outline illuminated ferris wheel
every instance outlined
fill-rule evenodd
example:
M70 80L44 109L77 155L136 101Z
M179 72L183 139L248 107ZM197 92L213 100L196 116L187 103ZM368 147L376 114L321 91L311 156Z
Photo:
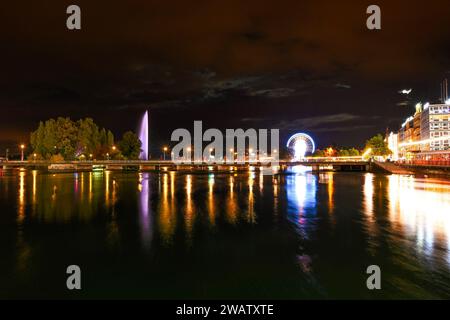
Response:
M314 153L315 149L315 144L312 138L308 135L304 133L297 133L290 137L287 143L287 148L293 150L294 154L293 162L294 161L300 160L304 158L306 154L310 154Z

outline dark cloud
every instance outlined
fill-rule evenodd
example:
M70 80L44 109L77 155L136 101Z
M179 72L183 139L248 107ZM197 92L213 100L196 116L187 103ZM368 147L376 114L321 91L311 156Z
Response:
M351 85L338 83L336 84L335 85L336 88L351 89Z
M403 0L395 1L379 0L382 13L382 31L369 31L365 26L367 3L363 1L283 0L274 1L238 0L216 1L145 1L131 0L123 2L77 0L82 12L82 30L74 32L65 28L65 10L71 1L44 1L4 3L0 16L3 46L0 55L2 66L0 101L0 142L28 139L28 133L40 120L50 116L67 115L76 118L89 115L104 126L110 127L118 134L135 126L140 112L149 107L152 111L152 132L156 145L169 139L171 129L195 118L218 126L239 126L244 118L263 119L259 124L272 127L278 123L288 130L316 130L318 140L326 145L336 138L347 144L362 144L367 136L399 125L395 122L413 111L397 104L407 100L412 107L416 101L432 101L439 97L439 83L450 71L450 30L447 25L450 14L450 3L446 0L424 2ZM356 134L340 125L339 116L351 115ZM415 88L407 98L399 98L398 89ZM335 135L325 134L335 124ZM310 127L319 117L322 123ZM330 121L327 128L323 127L324 119ZM364 123L365 119L372 119L371 123Z

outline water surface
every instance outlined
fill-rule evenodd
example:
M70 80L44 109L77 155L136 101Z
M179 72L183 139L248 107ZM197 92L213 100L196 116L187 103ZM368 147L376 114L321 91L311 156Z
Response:
M36 171L0 171L0 298L277 298L300 299L323 298L450 298L450 181L365 173L303 173L281 176L261 176L252 172L236 174L126 173L106 172L93 173L49 174ZM66 290L66 267L72 264L80 265L82 272L82 290L75 292ZM366 286L366 268L373 264L380 266L382 274L382 291L369 291Z

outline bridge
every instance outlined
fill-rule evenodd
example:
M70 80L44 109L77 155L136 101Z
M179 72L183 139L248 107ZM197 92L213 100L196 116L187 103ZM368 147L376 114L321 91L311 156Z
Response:
M370 167L370 163L358 157L311 158L313 157L297 161L283 160L279 160L277 164L274 164L261 161L247 161L243 163L210 163L206 162L198 163L180 163L169 160L104 160L82 161L75 161L53 162L45 160L11 161L4 161L0 162L0 167L4 170L21 168L35 170L47 170L51 172L107 170L118 171L183 171L199 172L208 171L222 171L226 172L235 171L242 171L270 169L283 172L295 166L307 166L311 167L312 171L331 170L342 171L368 171Z

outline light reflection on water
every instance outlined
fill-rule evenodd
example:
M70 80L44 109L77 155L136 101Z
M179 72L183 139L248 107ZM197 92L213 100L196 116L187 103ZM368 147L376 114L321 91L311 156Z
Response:
M294 222L297 226L300 234L307 239L310 237L310 228L314 227L314 221L317 210L316 201L317 201L316 197L317 179L315 175L309 174L298 174L296 175L290 175L286 177L286 194L288 202L288 219Z
M17 197L17 220L19 224L25 219L26 209L30 209L30 217L36 217L44 222L67 221L77 216L88 220L95 214L94 207L102 202L101 195L107 208L114 210L117 199L117 183L110 171L72 174L73 188L66 184L71 175L43 175L34 170L29 172L23 171L18 172ZM395 227L416 238L417 248L429 253L436 239L445 243L450 252L450 182L433 179L421 179L408 176L391 175L386 177L385 196L388 200L389 220ZM195 205L192 198L194 176L190 174L181 176L174 171L156 176L150 173L138 173L137 189L139 193L139 212L142 240L148 247L152 236L152 209L150 201L152 190L151 184L155 177L162 186L157 213L159 217L163 236L170 239L175 229L176 211L175 194L178 188L185 191L183 218L187 234L192 233L195 219ZM305 217L309 215L315 215L317 210L317 188L319 184L326 185L328 213L333 213L335 206L335 196L334 173L330 172L316 175L306 173L290 175L282 178L288 204L288 218L300 226L306 222ZM236 175L228 175L220 181L228 187L225 195L226 215L230 224L236 223L239 205L234 195L236 186L247 194L246 219L249 223L255 223L257 219L255 208L255 193L262 194L264 189L264 176L257 176L252 171L247 178L247 193L241 182L238 186L235 181ZM374 174L368 173L363 175L363 196L362 203L363 211L371 225L377 199ZM209 174L207 180L207 212L209 224L214 227L217 216L215 185L215 174ZM279 178L273 178L271 182L273 199L279 201ZM31 176L31 189L27 184L27 176ZM258 182L259 189L254 188L256 178ZM273 211L280 210L275 203Z
M401 259L407 259L408 268L423 268L422 273L450 272L450 182L440 179L421 179L410 176L362 174L339 174L328 172L317 174L302 172L284 176L264 176L250 172L246 174L241 173L197 175L172 172L128 174L109 172L88 172L50 175L35 171L20 171L13 174L0 175L0 203L2 211L0 221L11 228L10 217L16 226L15 248L15 264L19 273L30 269L35 251L32 239L37 228L41 225L55 226L77 224L93 225L94 221L100 226L104 223L106 227L105 242L107 250L114 251L130 246L132 235L137 232L140 246L145 253L159 252L181 246L192 250L217 237L226 243L240 240L229 230L270 230L274 224L280 227L280 237L293 229L300 248L310 247L309 243L330 249L316 252L295 252L301 265L301 272L306 272L320 280L320 259L328 259L344 268L352 263L326 256L344 248L347 254L365 255L365 259L369 260L382 254L389 263L400 268L397 252L401 252ZM138 231L126 223L135 220ZM442 296L446 289L439 287L437 296ZM441 287L450 279L445 275ZM229 250L238 250L235 245ZM26 228L31 225L34 231Z
M431 256L435 247L436 242L440 245L445 246L447 253L447 260L450 265L450 184L446 183L430 181L404 176L392 175L388 177L389 181L389 186L387 190L387 196L389 200L389 219L395 226L405 234L415 238L417 251L421 254Z
M141 230L141 235L142 243L144 248L149 249L151 244L152 236L152 217L150 203L150 175L147 173L139 173L139 182L138 189L140 193L139 198L139 223Z

